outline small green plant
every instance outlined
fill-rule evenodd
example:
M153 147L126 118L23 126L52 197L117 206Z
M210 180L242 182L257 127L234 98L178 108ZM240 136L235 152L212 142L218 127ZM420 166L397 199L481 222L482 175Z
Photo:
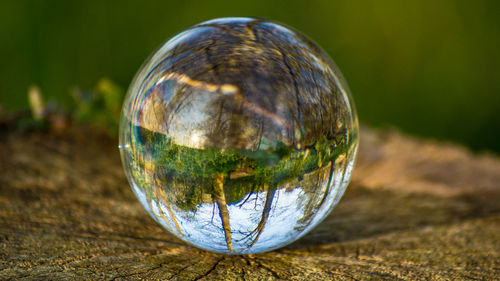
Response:
M102 78L97 84L93 91L85 91L78 89L73 90L73 96L75 103L73 118L78 122L90 124L103 128L114 134L118 133L121 105L123 97L123 90L109 79L107 78Z

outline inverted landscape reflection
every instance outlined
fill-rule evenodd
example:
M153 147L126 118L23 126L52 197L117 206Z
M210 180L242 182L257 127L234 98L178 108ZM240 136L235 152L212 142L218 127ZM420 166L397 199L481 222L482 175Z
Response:
M132 83L124 104L120 128L120 151L127 176L137 197L153 218L177 237L198 247L216 252L234 254L247 254L267 251L289 244L304 235L327 216L343 195L350 178L358 142L358 125L356 115L348 89L338 69L323 51L303 35L285 26L261 19L239 18L227 18L209 21L192 27L168 41L143 65Z

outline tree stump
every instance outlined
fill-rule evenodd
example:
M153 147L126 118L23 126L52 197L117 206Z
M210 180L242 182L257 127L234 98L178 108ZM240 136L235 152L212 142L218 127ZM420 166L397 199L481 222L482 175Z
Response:
M123 173L116 140L86 128L72 127L58 133L42 132L21 133L3 126L0 130L0 279L32 280L37 279L94 280L285 280L448 279L500 279L500 159L493 155L472 153L460 146L428 140L415 139L393 131L378 131L362 128L358 161L351 184L340 204L322 224L302 239L282 249L262 254L243 256L225 256L204 251L185 244L172 236L149 216L132 193Z

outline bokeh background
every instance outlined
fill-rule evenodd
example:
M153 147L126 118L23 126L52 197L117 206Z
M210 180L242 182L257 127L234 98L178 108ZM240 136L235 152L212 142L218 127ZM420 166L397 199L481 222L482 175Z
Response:
M193 24L216 17L233 16L257 16L276 20L294 27L312 38L328 52L342 71L351 88L361 122L373 126L392 126L411 134L462 143L475 150L486 150L500 152L500 16L500 1L477 0L473 1L449 0L421 1L378 0L288 1L255 0L246 2L213 0L201 2L191 1L35 1L0 1L0 105L8 110L16 110L28 107L27 92L30 85L37 85L46 97L67 108L75 105L70 92L76 87L92 91L103 77L125 90L143 61L168 38Z

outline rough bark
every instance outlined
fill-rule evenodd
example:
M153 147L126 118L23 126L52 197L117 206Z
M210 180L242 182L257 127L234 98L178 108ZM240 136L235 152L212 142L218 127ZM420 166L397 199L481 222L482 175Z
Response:
M444 279L449 280L472 279L494 280L500 277L500 159L490 154L474 154L459 146L427 140L417 140L395 132L362 130L359 160L350 186L340 204L324 222L302 239L286 247L272 252L248 256L225 256L203 251L183 243L168 233L148 215L133 194L124 176L119 157L116 141L82 128L70 128L61 133L19 133L0 125L0 279L33 280L45 279L86 280L168 279L173 280L289 280Z

